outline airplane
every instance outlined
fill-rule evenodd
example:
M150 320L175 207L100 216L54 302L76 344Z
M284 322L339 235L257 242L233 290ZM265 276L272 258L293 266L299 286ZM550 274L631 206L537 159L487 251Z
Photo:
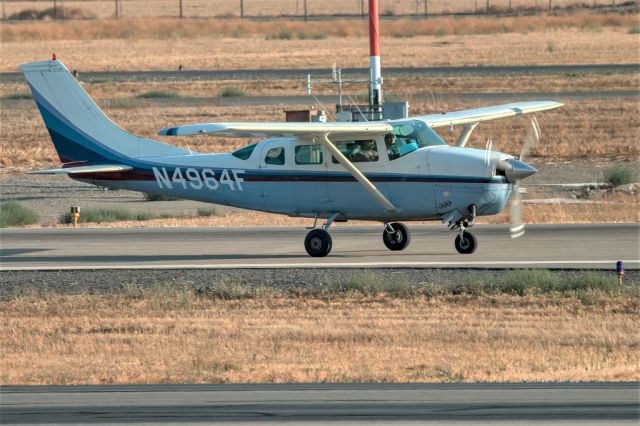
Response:
M160 136L202 135L264 139L229 153L199 153L129 133L119 127L101 111L59 59L20 65L62 164L60 168L30 172L42 174L65 174L74 179L103 187L124 189L237 207L246 209L314 219L314 223L303 244L311 257L325 257L332 251L332 240L329 230L333 223L354 220L376 221L383 224L382 238L385 246L392 251L404 250L410 242L410 232L402 222L440 220L456 232L454 246L460 254L471 254L477 249L477 240L469 230L478 216L493 215L503 211L511 195L514 202L512 236L521 236L524 227L519 219L520 181L536 172L535 168L515 156L490 149L474 149L465 146L472 131L479 123L561 108L561 103L549 101L522 102L386 121L352 122L248 122L196 124L165 128L159 131ZM446 143L434 129L462 126L463 132L453 147ZM539 138L539 127L534 119L526 148ZM325 221L318 227L318 219Z

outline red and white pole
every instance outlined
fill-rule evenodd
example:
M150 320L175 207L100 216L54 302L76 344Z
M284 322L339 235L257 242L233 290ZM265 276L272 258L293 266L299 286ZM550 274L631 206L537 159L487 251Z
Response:
M380 51L379 44L379 27L378 0L369 0L369 25L370 47L370 97L369 101L373 119L382 119L382 105L383 101L382 92L382 85L383 81L381 73Z

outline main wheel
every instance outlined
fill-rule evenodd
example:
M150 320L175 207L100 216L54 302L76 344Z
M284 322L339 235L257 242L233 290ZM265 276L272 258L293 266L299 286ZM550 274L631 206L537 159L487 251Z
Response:
M463 230L462 237L459 235L456 236L455 241L455 247L458 252L462 254L472 254L476 250L477 246L477 240L475 236L469 232Z
M406 248L410 242L410 233L407 227L401 223L393 223L389 225L393 228L393 232L388 232L386 228L383 232L383 241L385 245L389 250L396 251L402 250Z
M313 257L323 257L327 256L330 252L332 247L332 241L331 237L329 233L321 229L312 229L307 235L304 242L305 248L308 254Z

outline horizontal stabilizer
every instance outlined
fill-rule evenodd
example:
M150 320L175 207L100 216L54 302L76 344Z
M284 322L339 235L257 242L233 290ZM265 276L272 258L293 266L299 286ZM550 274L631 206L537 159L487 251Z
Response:
M30 174L72 174L95 173L100 173L117 172L128 171L134 168L130 166L117 164L111 165L94 165L73 167L59 168L53 169L39 170L28 172Z

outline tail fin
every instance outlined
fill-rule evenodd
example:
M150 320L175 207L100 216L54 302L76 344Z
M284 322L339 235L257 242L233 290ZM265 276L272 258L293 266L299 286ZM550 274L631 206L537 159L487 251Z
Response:
M62 163L77 162L99 163L110 162L121 162L128 157L138 158L187 154L187 152L180 148L134 135L123 130L110 120L93 101L60 60L51 60L20 65L20 69L24 74Z

